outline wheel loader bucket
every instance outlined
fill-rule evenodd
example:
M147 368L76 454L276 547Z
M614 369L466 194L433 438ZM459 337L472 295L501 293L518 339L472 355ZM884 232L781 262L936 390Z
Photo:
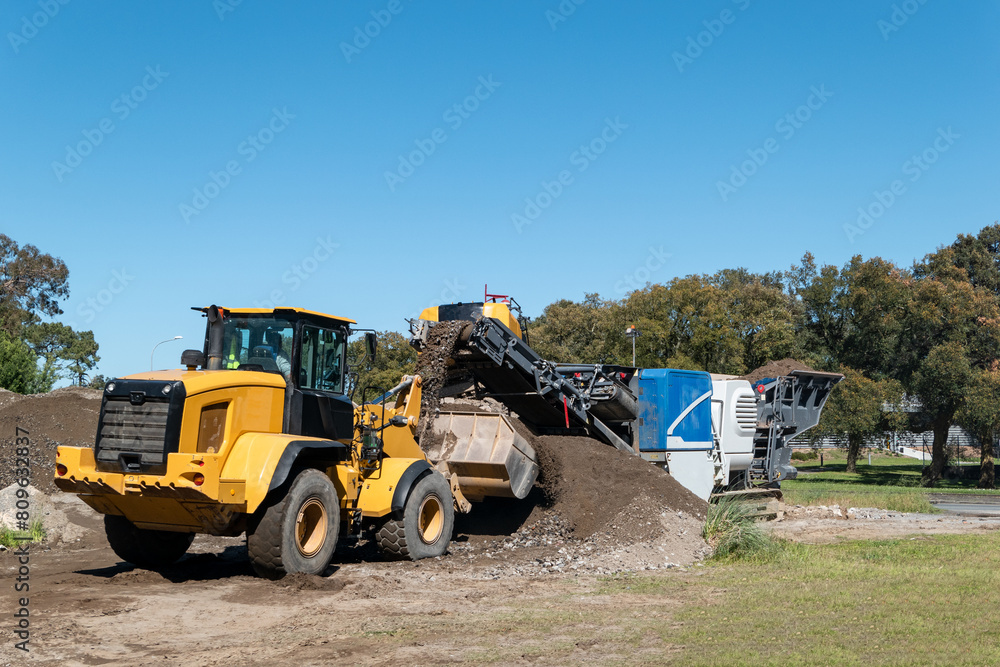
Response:
M537 478L539 468L535 451L516 431L504 415L493 413L469 412L440 412L431 427L433 443L425 448L428 457L437 463L446 463L464 495L470 500L479 500L486 496L525 498Z

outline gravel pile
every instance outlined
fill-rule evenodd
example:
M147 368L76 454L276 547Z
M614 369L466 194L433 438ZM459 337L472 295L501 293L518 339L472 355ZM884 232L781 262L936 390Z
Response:
M549 514L529 524L507 537L478 545L473 543L457 544L450 550L454 556L480 566L478 578L497 579L512 576L534 576L563 573L591 574L604 575L688 566L710 555L712 551L700 537L702 521L684 513L663 509L657 513L655 503L643 495L599 531L583 539L576 537L572 527L558 514Z

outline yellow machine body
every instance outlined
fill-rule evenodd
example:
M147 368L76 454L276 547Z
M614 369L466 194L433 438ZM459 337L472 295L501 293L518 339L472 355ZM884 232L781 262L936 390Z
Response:
M478 307L481 305L481 314L485 317L489 317L497 320L506 326L519 337L523 339L523 334L521 326L517 318L511 311L507 304L500 302L487 302L480 304L468 304L476 306L477 315L480 310ZM434 306L423 309L418 319L430 322L440 322L441 308L447 308L447 306Z
M382 517L392 512L399 482L411 467L431 468L414 438L420 407L420 378L416 378L388 404L354 406L355 432L339 441L282 433L287 381L279 374L244 370L172 370L135 374L118 380L148 380L183 386L184 398L177 452L166 453L164 470L151 473L100 470L92 447L59 446L57 452L55 484L64 491L76 493L99 513L124 516L139 528L219 534L240 534L247 516L259 509L275 486L276 471L288 472L283 457L300 449L321 448L339 451L338 460L324 468L340 495L343 521L352 522L364 517ZM379 427L395 417L398 424L386 426L379 431L382 447L377 461L362 458L361 426Z

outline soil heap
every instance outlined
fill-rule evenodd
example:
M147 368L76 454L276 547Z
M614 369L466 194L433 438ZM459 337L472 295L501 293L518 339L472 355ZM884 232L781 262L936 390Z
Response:
M102 391L75 387L67 387L44 394L28 395L24 396L7 392L0 393L0 489L16 482L15 467L15 440L19 427L22 438L28 432L31 469L31 485L45 493L57 492L52 482L57 445L92 447L96 436L101 403Z
M765 378L774 378L787 375L794 370L800 370L814 372L814 369L802 362L791 358L786 358L781 360L768 362L768 363L739 378L749 381L752 384Z

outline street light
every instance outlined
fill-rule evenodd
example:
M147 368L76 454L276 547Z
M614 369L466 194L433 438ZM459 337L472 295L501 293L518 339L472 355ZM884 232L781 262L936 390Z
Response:
M176 340L180 340L184 337L179 335L172 338L161 341L154 346L151 352L151 357L150 370L153 371L153 356L157 347L162 344Z
M632 357L633 367L637 366L636 365L636 338L642 334L634 325L629 325L625 332L625 336L631 338L632 342Z

